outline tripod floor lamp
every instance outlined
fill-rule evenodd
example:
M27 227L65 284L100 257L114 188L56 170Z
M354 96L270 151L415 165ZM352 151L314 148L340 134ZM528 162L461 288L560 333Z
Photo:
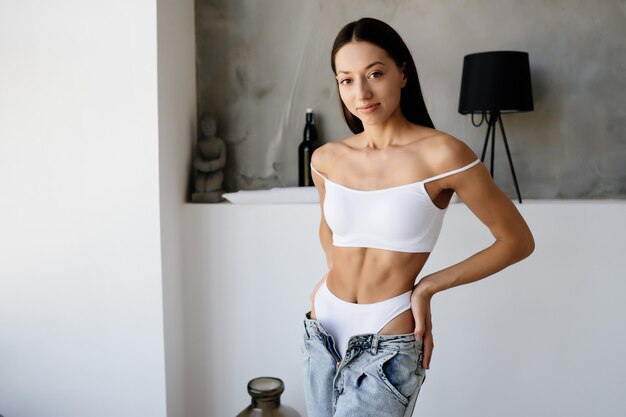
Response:
M528 52L515 51L493 51L466 55L464 59L459 106L459 112L464 115L471 112L473 125L478 127L486 120L488 126L481 157L483 163L489 139L491 134L490 174L494 178L494 151L496 123L499 124L519 201L522 201L501 117L501 113L534 111ZM481 113L481 121L477 125L474 121L474 113Z

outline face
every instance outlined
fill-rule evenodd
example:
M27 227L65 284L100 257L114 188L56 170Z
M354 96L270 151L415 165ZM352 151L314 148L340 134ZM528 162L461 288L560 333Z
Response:
M398 67L393 59L381 48L367 42L358 41L346 44L337 51L335 58L336 77L338 84L340 96L344 104L352 114L360 119L364 126L384 123L394 116L400 113L400 104L401 90L406 84L406 78L402 69Z

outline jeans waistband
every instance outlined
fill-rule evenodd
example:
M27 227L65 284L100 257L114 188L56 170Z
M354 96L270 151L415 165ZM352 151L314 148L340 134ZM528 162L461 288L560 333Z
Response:
M422 347L423 341L420 337L418 340L412 332L407 334L396 334L386 335L380 334L365 334L355 335L350 338L348 345L348 349L352 347L357 347L365 349L371 349L375 350L388 348L391 349L409 349L414 347L416 341L418 349ZM331 336L318 320L310 318L310 311L305 314L304 325L306 333L310 337L317 335Z

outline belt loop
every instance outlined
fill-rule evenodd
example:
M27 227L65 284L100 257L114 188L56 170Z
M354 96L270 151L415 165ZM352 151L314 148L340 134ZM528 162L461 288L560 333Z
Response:
M372 355L376 355L377 354L379 339L379 334L374 334L371 343L371 353Z

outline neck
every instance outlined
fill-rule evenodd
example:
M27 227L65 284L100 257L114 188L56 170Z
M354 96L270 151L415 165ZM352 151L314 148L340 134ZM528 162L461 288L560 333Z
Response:
M363 134L365 139L365 147L372 150L381 150L391 146L397 145L400 141L404 132L408 129L410 124L399 111L392 115L388 120L381 124L373 125L364 125L364 130Z

